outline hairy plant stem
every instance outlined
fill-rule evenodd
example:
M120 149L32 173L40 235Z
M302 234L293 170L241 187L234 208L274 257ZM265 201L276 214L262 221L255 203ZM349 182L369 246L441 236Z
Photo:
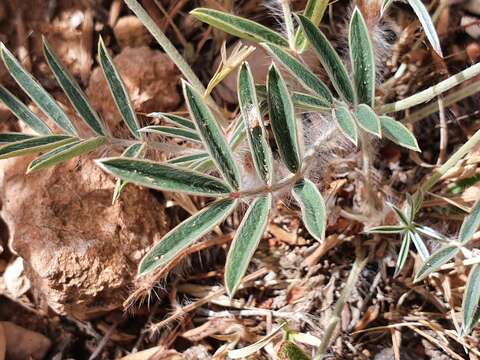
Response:
M293 186L296 182L304 178L306 174L307 174L318 151L325 141L325 138L322 139L316 142L311 146L309 150L305 152L301 162L302 165L297 173L288 175L283 179L275 183L270 186L265 185L249 190L242 191L235 194L235 197L240 198L246 198L261 194L270 193L283 190L285 188ZM333 134L332 132L329 136Z
M367 262L368 257L365 257L364 253L360 245L357 245L356 250L356 258L343 290L338 300L337 300L333 314L327 325L315 358L315 360L319 360L323 359L330 344L336 328L341 318L344 307L352 292L360 274Z
M380 113L390 113L405 110L412 107L429 101L463 82L472 78L480 74L480 63L478 63L458 73L439 83L402 100L392 103L383 105L378 107L377 110Z
M175 47L160 29L154 21L139 3L137 0L124 0L127 5L140 20L149 31L169 57L174 62L181 72L197 91L204 93L205 89L203 85L191 68Z
M366 213L368 217L374 210L376 206L375 191L372 185L372 157L373 151L371 141L371 136L363 131L359 132L360 143L362 155L362 170L364 178L364 184L366 188L367 199L366 204Z

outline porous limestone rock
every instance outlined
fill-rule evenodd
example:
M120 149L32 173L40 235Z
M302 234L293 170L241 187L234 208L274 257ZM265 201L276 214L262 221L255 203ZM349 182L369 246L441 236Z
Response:
M50 307L60 314L69 314L80 319L88 319L120 306L132 285L139 261L148 248L166 232L167 225L164 207L149 190L130 185L125 188L120 200L112 205L112 192L115 185L115 179L103 172L90 158L81 157L43 171L25 175L25 170L31 158L16 158L2 163L1 198L3 204L1 215L8 226L10 234L9 247L25 260L25 269L34 289L44 298Z

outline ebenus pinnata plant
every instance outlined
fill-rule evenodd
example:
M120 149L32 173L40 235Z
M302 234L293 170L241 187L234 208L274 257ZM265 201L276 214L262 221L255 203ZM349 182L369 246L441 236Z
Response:
M269 68L265 86L255 84L248 62L244 61L251 50L239 49L237 61L229 61L230 67L217 72L213 83L206 89L179 53L136 0L124 0L130 9L138 16L183 74L182 89L190 117L155 112L151 117L160 117L167 125L141 126L122 80L103 42L99 42L98 59L120 114L131 134L131 139L115 138L89 103L87 97L44 39L44 53L49 66L74 108L95 136L83 136L54 99L23 67L5 46L1 45L1 57L10 74L41 111L51 119L60 130L55 132L7 89L0 87L0 100L36 134L14 133L0 133L0 159L23 155L40 154L28 167L28 172L34 172L104 147L123 147L122 156L97 159L98 166L119 179L112 198L117 199L128 182L154 189L200 196L213 199L207 206L172 229L141 260L138 270L139 276L145 276L167 267L177 255L218 226L243 203L248 207L229 248L225 268L225 288L232 298L240 286L249 264L268 223L275 193L288 191L299 205L305 227L315 240L323 242L325 238L327 212L324 199L317 186L309 177L312 163L322 142L305 145L299 114L309 112L331 115L342 135L363 152L372 138L387 139L409 150L421 151L414 134L401 122L396 120L392 114L427 102L480 73L480 64L476 64L429 88L395 103L385 104L376 95L376 69L373 43L361 7L354 8L349 25L349 64L344 63L334 47L318 26L328 5L326 0L309 0L303 14L292 14L288 1L281 1L287 36L250 20L216 10L201 8L191 11L194 17L223 31L258 44L267 50L275 61ZM418 277L423 278L436 268L429 265L446 263L443 249L441 261L429 254L419 235L424 235L444 241L444 237L415 223L415 218L426 191L480 140L479 131L426 182L422 192L412 195L406 213L394 206L401 222L400 226L372 228L370 232L385 233L402 232L404 239L398 260L397 273L401 270L412 241L428 266ZM226 133L225 121L210 95L211 88L237 67L238 71L237 92L240 114ZM163 149L161 142L150 140L149 133L180 139L190 143L187 153L162 162L145 159L148 148ZM427 10L419 0L409 0L421 23L434 50L441 55L440 44ZM253 187L244 181L243 169L236 160L235 152L246 140L258 180ZM315 53L329 79L328 85L305 65L301 55L308 47ZM466 314L477 312L480 295L476 286L469 285ZM285 71L302 86L302 91L294 90L286 80ZM288 175L278 179L275 175L279 165L288 170ZM380 9L385 12L393 1L385 1ZM275 155L270 145L270 139L276 143ZM464 326L470 330L475 321L471 320ZM472 276L480 272L475 266ZM277 154L281 162L274 161Z

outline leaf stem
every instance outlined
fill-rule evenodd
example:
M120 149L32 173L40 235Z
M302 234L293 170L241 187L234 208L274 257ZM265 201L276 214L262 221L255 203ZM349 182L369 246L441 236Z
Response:
M158 42L162 48L179 69L185 77L199 93L204 93L205 89L202 83L182 56L149 15L142 7L137 0L124 0L127 5L132 11L141 21Z
M465 81L470 79L480 74L480 63L478 63L458 73L439 83L402 100L380 106L377 110L380 113L390 113L405 110L417 105L427 102Z

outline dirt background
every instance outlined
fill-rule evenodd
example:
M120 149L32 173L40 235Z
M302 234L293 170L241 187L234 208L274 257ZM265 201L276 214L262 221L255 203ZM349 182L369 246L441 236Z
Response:
M361 217L362 185L357 153L348 151L337 142L327 145L328 154L320 158L316 173L329 208L327 239L321 247L303 229L296 206L287 197L279 199L263 240L249 268L250 280L231 302L220 288L226 251L241 214L235 214L223 227L183 255L169 275L145 283L135 278L137 262L163 234L205 203L204 199L155 192L128 185L119 202L110 204L115 181L97 168L91 159L120 152L118 148L76 159L34 175L24 175L28 159L1 161L0 278L0 359L66 359L114 359L138 352L132 359L224 359L229 345L245 346L258 340L278 322L287 320L289 327L321 338L355 258L355 245L361 243L368 254L368 261L345 308L328 358L345 359L479 359L479 330L462 340L451 335L458 314L468 270L463 267L436 275L422 284L413 284L413 274L422 261L412 252L400 277L392 278L400 240L395 237L373 237L362 234L363 227L380 219L395 220L382 204L374 218ZM63 106L75 121L79 121L49 70L42 53L42 36L46 37L83 88L115 136L128 137L97 63L97 42L103 37L125 82L137 113L145 125L150 120L142 115L154 111L185 113L178 70L121 1L79 0L0 0L0 39ZM385 19L374 25L381 94L387 102L405 97L469 66L480 59L480 1L453 1L438 15L437 26L445 56L441 60L430 50L408 5L398 3ZM445 119L434 114L412 125L424 153L417 155L385 141L379 144L373 172L381 200L403 201L405 192L413 193L421 179L480 127L480 97L474 96L445 109ZM229 0L143 0L143 5L206 84L218 66L222 42L234 47L236 39L198 23L188 12L199 5L232 12L278 28L274 1ZM420 221L453 236L458 230L462 216L450 203L468 206L480 196L480 154L477 149L432 191L436 196L425 202ZM324 20L324 28L341 53L346 55L345 36L350 4L337 0ZM214 90L213 96L229 119L236 113L235 81L233 75ZM259 50L248 58L260 83L271 60ZM11 113L0 104L0 129L7 132L24 130ZM0 82L36 110L0 64ZM280 339L271 346L251 359L272 359ZM302 10L306 1L292 1L293 9ZM406 70L400 76L392 78L403 63ZM440 2L426 2L433 13ZM318 71L319 67L313 57L307 61ZM169 155L159 152L152 155L160 160ZM314 136L324 130L312 128Z

